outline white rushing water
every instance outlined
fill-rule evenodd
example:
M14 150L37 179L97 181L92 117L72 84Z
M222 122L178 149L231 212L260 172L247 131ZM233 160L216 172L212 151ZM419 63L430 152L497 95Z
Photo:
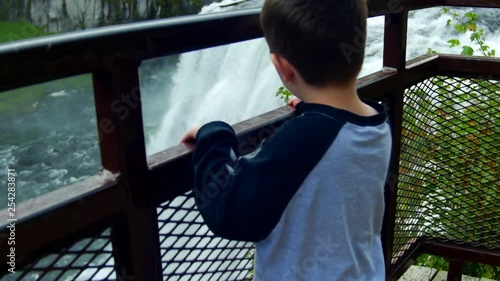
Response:
M155 67L147 67L149 63L145 63L146 79L141 82L141 87L146 91L143 111L146 127L151 127L147 141L147 150L149 155L177 144L186 130L192 126L215 120L222 120L232 124L268 111L283 105L283 101L275 97L276 91L282 84L269 60L269 50L263 38L184 54L176 58L155 60ZM36 196L47 186L64 185L90 175L88 171L99 168L98 153L95 134L88 134L82 137L79 132L65 140L62 132L47 135L59 140L45 140L43 134L29 142L23 144L7 143L0 147L2 165L17 166L23 175L23 181L31 180L22 188ZM469 43L469 37L455 35L452 28L445 27L448 17L437 8L411 12L409 23L407 59L413 58L426 53L427 48L431 47L440 52L453 53L460 53L461 49L450 49L446 40L457 37L465 44ZM383 36L384 17L370 18L368 24L368 37L365 61L361 77L382 69ZM486 41L492 48L500 52L500 33L497 20L498 11L476 9L481 18L485 19ZM212 13L259 6L263 1L249 2L236 6L222 8L215 4L208 5L202 9L201 13ZM47 101L69 99L77 95L69 89L65 91L52 93ZM39 142L44 151L37 151L38 158L27 158L33 157L30 151ZM82 280L96 273L89 269L81 274L76 280ZM83 111L90 111L89 116L94 115L92 100L88 98L88 104ZM109 270L97 272L96 279L104 278L109 274ZM61 147L78 147L72 155L65 152ZM32 171L22 167L20 163L32 165ZM206 233L206 227L201 227L196 233ZM34 170L39 166L47 167L42 172ZM76 176L73 171L78 169L84 171ZM90 127L95 126L95 119L89 121ZM171 230L163 229L162 234L166 235ZM51 152L54 156L46 155L46 151ZM106 263L112 266L112 260ZM30 174L37 174L30 179ZM167 239L164 243L172 243ZM72 110L77 112L82 108Z

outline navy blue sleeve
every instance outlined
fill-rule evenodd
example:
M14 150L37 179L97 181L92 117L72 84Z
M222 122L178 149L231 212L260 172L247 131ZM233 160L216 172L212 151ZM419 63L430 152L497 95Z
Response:
M193 155L194 175L194 194L196 203L206 223L215 235L229 239L248 241L259 241L266 238L275 227L289 202L310 172L320 160L335 138L343 124L323 116L312 114L303 115L289 121L279 128L258 146L255 152L242 156L238 151L239 144L234 131L228 124L221 122L212 122L202 127L197 134L197 147Z

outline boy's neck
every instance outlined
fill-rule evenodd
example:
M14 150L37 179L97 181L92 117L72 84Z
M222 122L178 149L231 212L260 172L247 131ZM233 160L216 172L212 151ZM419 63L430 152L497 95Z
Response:
M302 100L307 103L313 103L326 105L352 112L355 114L365 116L370 116L378 113L374 109L362 102L357 93L356 82L355 80L345 85L330 85L322 87L316 87L306 86L302 92Z

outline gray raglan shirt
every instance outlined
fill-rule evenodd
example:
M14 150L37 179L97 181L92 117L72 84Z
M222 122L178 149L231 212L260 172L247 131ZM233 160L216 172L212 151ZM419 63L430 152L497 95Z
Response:
M197 134L197 148L194 154L194 191L196 203L206 223L215 235L230 239L256 242L254 281L296 280L335 281L363 280L385 280L384 262L380 236L384 209L384 186L388 170L391 148L391 137L385 108L378 103L365 102L379 111L377 115L365 117L324 105L302 103L297 108L298 116L280 127L273 135L262 142L255 152L240 156L240 145L232 128L224 122L212 122L202 127Z

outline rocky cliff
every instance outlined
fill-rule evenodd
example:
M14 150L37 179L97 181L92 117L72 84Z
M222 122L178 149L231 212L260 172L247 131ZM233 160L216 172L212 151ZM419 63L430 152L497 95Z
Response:
M48 32L62 32L96 27L113 24L151 19L162 18L173 16L197 13L202 6L213 1L203 0L0 0L0 21L28 21L38 26L46 26Z

